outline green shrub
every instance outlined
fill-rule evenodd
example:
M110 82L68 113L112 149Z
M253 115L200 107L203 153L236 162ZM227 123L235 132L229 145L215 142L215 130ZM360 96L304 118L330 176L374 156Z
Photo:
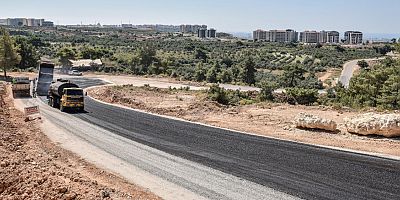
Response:
M209 89L207 92L208 97L211 101L215 101L219 103L224 105L228 105L229 104L229 100L226 92L225 89L221 88L218 84L213 84Z
M318 90L314 89L295 88L289 88L285 90L287 91L286 92L289 97L291 97L295 100L297 104L306 105L311 105L316 102L317 102L318 98Z
M259 100L262 101L273 101L274 98L273 93L276 88L277 90L277 84L273 82L262 82L260 86L261 90L259 94L258 95Z

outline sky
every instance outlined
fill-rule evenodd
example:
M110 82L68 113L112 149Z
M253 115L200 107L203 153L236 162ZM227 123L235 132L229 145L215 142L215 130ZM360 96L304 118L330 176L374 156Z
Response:
M0 5L0 18L17 17L43 18L53 21L57 24L92 24L100 22L102 24L119 24L123 23L144 24L205 24L220 31L229 32L250 32L256 29L283 29L290 28L298 31L309 30L335 30L343 32L347 30L358 30L368 33L400 33L400 28L398 24L400 17L400 0L272 0L4 0Z

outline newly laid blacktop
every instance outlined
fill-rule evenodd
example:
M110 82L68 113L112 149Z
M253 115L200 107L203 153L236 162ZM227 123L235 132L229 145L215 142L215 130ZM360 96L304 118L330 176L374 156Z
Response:
M151 160L145 165L138 161L134 154L122 157L131 163L165 180L205 198L214 199L288 199L292 198L317 199L400 199L400 161L302 144L244 134L236 132L158 116L106 104L94 100L86 97L86 113L66 116L72 120L79 120L105 131L99 131L99 138L90 137L84 139L88 143L99 147L103 137L100 132L114 135L145 146L174 157L163 156L168 159L163 163L171 163L175 169L182 167L180 172L172 170L155 160L152 167L148 166ZM203 178L209 180L215 180L215 187L211 181L206 185L202 185L205 180L197 180L196 171L191 172L185 171L186 161L215 171L211 173L205 172ZM107 152L121 158L122 152L129 154L129 148L121 152L122 144L114 141L107 144ZM243 194L230 195L221 191L232 191L236 186ZM103 83L95 80L87 80L85 87ZM266 192L258 196L248 191L248 195L244 194L246 188L261 193ZM218 183L218 180L229 180L234 176L236 180L229 183ZM47 112L47 118L51 118L55 111L50 108ZM62 118L69 114L55 113ZM81 80L82 85L86 80ZM84 129L81 134L86 134Z

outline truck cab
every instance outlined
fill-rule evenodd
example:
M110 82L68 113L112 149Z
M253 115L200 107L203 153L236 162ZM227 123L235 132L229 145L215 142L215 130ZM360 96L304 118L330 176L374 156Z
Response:
M83 89L81 88L77 85L67 80L58 79L57 81L53 81L50 85L48 92L47 99L48 97L48 103L51 107L58 108L63 112L66 110L84 111L84 96Z
M64 88L62 97L60 103L60 110L63 111L66 109L76 109L80 111L83 111L84 109L84 96L83 89L79 88Z

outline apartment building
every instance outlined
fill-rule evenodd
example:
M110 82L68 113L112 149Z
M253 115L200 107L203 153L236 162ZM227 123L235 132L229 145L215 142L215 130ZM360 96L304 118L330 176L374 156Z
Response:
M206 38L207 29L199 29L198 32L198 37L201 38Z
M54 23L49 21L45 21L44 19L26 18L8 18L6 19L0 19L0 25L17 27L20 26L34 27L45 26L54 26Z
M259 29L255 31L253 31L253 40L256 41L267 41L267 31L266 31Z
M300 33L300 37L299 41L303 43L310 44L318 44L316 43L323 44L338 44L340 41L340 36L339 32L335 31L319 31L321 32L313 31L305 31Z
M207 29L207 25L181 25L180 27L180 31L183 33L199 33L197 32L201 29Z
M340 33L337 31L328 31L327 34L327 43L333 44L337 44L340 43Z
M344 39L346 44L362 44L363 42L363 33L359 31L346 31L345 34Z
M298 39L298 34L296 31L289 29L285 30L273 30L267 31L261 30L257 30L253 32L253 40L256 41L263 41L276 42L283 43L296 42Z
M300 37L299 41L303 43L310 44L316 44L320 42L320 32L314 31L304 31L300 33Z
M7 26L7 19L0 19L0 26Z
M208 30L207 29L207 34L205 35L209 38L216 38L216 30L212 28Z

